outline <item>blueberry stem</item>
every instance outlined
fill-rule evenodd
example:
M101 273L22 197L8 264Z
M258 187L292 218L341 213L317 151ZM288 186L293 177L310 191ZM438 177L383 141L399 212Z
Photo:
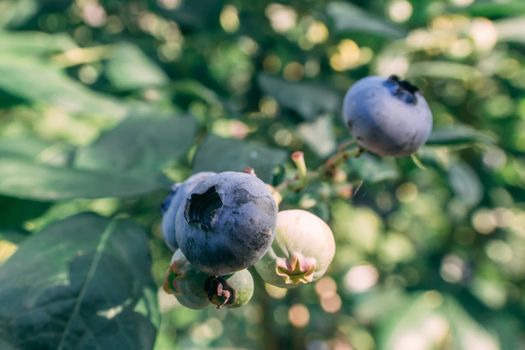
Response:
M308 171L303 177L298 174L292 178L285 181L275 188L280 193L291 192L296 193L301 191L311 183L324 177L332 175L337 167L351 158L359 157L362 152L361 148L356 145L356 140L350 140L340 144L336 152L332 155L322 164L316 169L312 171Z

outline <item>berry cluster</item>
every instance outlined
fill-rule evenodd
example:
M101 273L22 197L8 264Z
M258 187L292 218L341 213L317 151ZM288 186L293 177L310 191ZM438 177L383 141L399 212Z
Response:
M164 284L164 290L174 295L182 305L196 309L203 308L211 304L221 307L234 308L246 304L253 295L254 287L252 275L247 269L252 267L266 283L279 287L290 288L316 281L325 273L334 256L335 242L332 231L323 220L305 210L286 210L279 212L274 189L263 182L252 173L228 172L219 173L201 172L174 186L171 193L162 205L164 214L162 224L165 242L174 253ZM394 76L387 78L369 77L360 80L349 89L345 97L343 108L343 118L358 147L357 157L363 149L382 156L403 156L413 154L425 143L431 133L432 117L428 104L415 86ZM287 186L298 192L309 182L333 171L336 166L348 158L348 154L342 151L328 160L318 171L308 174L301 152L293 153L292 159L297 168L297 176L290 182L285 182L278 187Z
M219 307L233 308L246 304L252 296L254 288L253 278L247 268L253 266L264 281L276 286L288 288L315 281L325 273L335 253L335 243L333 235L327 224L314 215L302 210L287 210L279 212L270 187L253 174L238 172L211 173L203 172L194 175L182 183L174 186L172 192L163 204L163 233L167 245L174 253L165 279L164 290L174 295L183 306L196 309L204 308L211 303Z

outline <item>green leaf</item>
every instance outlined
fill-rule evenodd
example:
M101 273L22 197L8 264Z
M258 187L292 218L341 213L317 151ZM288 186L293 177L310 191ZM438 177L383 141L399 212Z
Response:
M168 17L185 26L193 28L204 28L219 24L218 20L223 3L219 1L207 0L181 0L175 9L171 10L165 10L165 16Z
M391 38L402 38L405 34L404 30L396 26L370 14L357 6L350 3L342 2L329 2L326 11L329 17L333 20L334 28L337 32L359 32L370 33Z
M339 110L341 106L341 96L335 91L327 87L318 84L301 82L302 83L290 82L278 77L271 76L264 74L259 74L258 81L260 86L264 93L275 98L283 107L288 108L298 113L306 120L311 120L323 113L328 112L335 112Z
M140 349L151 349L154 343L159 316L156 301L151 298L156 289L150 272L151 258L149 254L147 237L143 229L127 220L111 220L91 214L79 214L55 223L23 242L16 253L0 268L0 301L0 336L18 348L31 349L113 348Z
M19 0L15 1L4 1L0 2L0 27L15 27L20 25L24 23L38 12L40 6L38 0Z
M126 174L121 174L109 171L68 168L39 163L20 157L5 156L0 159L0 194L26 199L48 201L77 198L127 197L139 195L151 192L167 185L166 179L159 177L136 177Z
M3 215L0 215L0 229L15 228L22 227L23 223L28 220L39 216L45 213L50 207L50 203L25 200L3 196L0 196L0 211Z
M381 158L371 154L365 153L356 158L350 158L349 160L350 168L357 173L359 177L367 183L375 183L388 180L396 180L399 176L399 170L394 159L390 158Z
M77 47L67 34L49 34L41 32L33 32L25 31L23 32L0 32L0 48L1 52L19 55L36 55L47 54L55 52L60 52Z
M6 241L17 245L27 238L29 235L22 230L14 230L8 229L10 230L0 230L0 241Z
M181 94L185 94L189 95L193 97L197 97L203 100L209 104L222 104L224 103L216 92L210 89L201 83L195 80L191 80L178 80L170 84L170 88L174 93Z
M470 145L479 143L484 144L492 144L496 141L492 137L479 131L463 125L455 125L453 126L433 130L426 144L427 145L446 146Z
M377 340L378 349L404 349L408 348L427 349L500 349L498 339L474 319L451 297L433 292L434 294L427 293L418 295L408 302L400 304L396 311L386 314L384 320L379 324Z
M450 164L448 170L449 182L458 199L466 203L469 207L473 207L481 201L483 194L483 186L477 174L467 163L460 161L455 161Z
M196 121L191 117L181 117L161 118L154 116L130 116L113 129L108 131L92 144L78 151L75 163L78 168L93 169L107 169L114 173L116 172L160 174L163 166L168 162L176 160L187 152L193 141L196 131Z
M267 183L271 183L273 168L277 165L285 161L287 156L286 152L281 150L269 148L261 144L238 140L221 138L214 135L209 135L199 149L194 159L193 169L194 173L202 171L213 171L217 172L228 171L242 171L247 167L253 168L260 179Z
M327 156L333 152L337 148L336 141L332 115L325 115L311 122L307 122L299 124L297 129L299 135L318 156L323 157Z
M107 67L107 76L112 85L118 89L123 90L129 90L140 89L162 85L168 82L168 78L164 72L147 56L136 46L132 44L127 43L125 44L120 44L115 50L112 57L109 61Z
M482 77L482 73L476 68L472 66L459 63L444 61L428 61L426 62L415 62L411 64L407 77L413 78L416 77L429 77L449 79L455 79L463 81L470 81Z
M504 3L490 2L480 3L476 3L468 7L464 10L459 12L468 12L471 16L478 17L495 17L512 16L516 16L525 14L525 3L520 0L516 0L512 1L505 1Z
M498 34L498 41L505 42L515 42L525 44L525 34L523 30L525 23L525 16L517 17L500 20L496 21L495 23Z
M49 141L38 138L39 137L35 135L19 135L17 136L6 136L0 137L0 154L22 156L30 158L35 158L44 150L53 144Z
M23 58L22 57L0 57L0 90L34 104L41 104L59 107L69 112L88 114L98 114L118 118L124 116L125 108L114 99L91 91L81 84L67 77L64 73L52 66L43 64L39 62Z
M0 229L0 266L4 264L16 251L20 243L30 236L21 229L13 230L6 230ZM2 337L1 332L1 324L0 327L0 338ZM0 342L0 349L4 349L1 344Z

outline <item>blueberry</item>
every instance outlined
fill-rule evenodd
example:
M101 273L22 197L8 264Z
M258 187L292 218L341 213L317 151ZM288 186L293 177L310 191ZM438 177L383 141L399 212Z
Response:
M254 175L237 172L224 172L207 178L196 186L186 197L184 204L180 206L176 221L176 232L178 245L190 262L203 271L213 276L226 275L244 269L252 265L262 257L268 250L274 237L274 233L277 211L277 206L267 185Z
M250 301L254 291L254 284L253 279L249 271L245 269L226 276L209 277L206 283L206 289L208 292L208 300L218 308L226 307L229 308L236 308L244 305Z
M256 270L265 282L279 287L290 288L309 283L318 279L325 273L335 254L335 242L332 231L324 221L316 216L304 210L286 210L278 213L275 239L267 254L254 265Z
M175 227L176 214L180 205L188 194L197 184L215 173L211 172L201 172L196 174L195 174L183 182L173 185L170 193L161 205L161 210L163 214L162 223L162 230L166 245L174 252L178 247L176 240Z
M205 288L207 282L210 276L207 275L198 270L192 265L189 262L180 250L176 250L172 257L170 265L165 277L163 288L168 294L173 294L182 305L192 309L202 309L209 305L208 293Z
M425 143L429 136L432 128L432 115L427 102L415 86L393 75L387 79L377 76L371 76L360 80L351 87L346 94L343 107L343 118L351 133L356 139L359 146L373 153L384 156L403 156L412 154Z

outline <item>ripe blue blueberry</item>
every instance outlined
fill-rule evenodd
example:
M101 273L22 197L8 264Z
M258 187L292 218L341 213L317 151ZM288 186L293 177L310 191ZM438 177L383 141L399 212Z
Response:
M188 194L184 202L178 210L176 221L176 237L178 245L189 261L199 269L208 274L216 276L225 275L241 270L253 265L268 251L273 239L277 213L277 206L268 187L254 175L237 172L224 172L209 177L195 186Z
M392 75L387 79L377 76L371 76L360 80L351 87L346 94L343 107L343 118L351 133L356 139L359 146L369 151L382 156L403 156L412 154L425 143L429 136L432 128L432 115L427 102L415 86Z
M169 248L173 251L177 250L178 246L176 240L175 227L176 215L179 207L187 195L197 184L215 173L211 172L200 172L190 177L186 180L184 182L173 185L170 193L161 205L161 210L163 215L162 222L162 229L165 242Z

